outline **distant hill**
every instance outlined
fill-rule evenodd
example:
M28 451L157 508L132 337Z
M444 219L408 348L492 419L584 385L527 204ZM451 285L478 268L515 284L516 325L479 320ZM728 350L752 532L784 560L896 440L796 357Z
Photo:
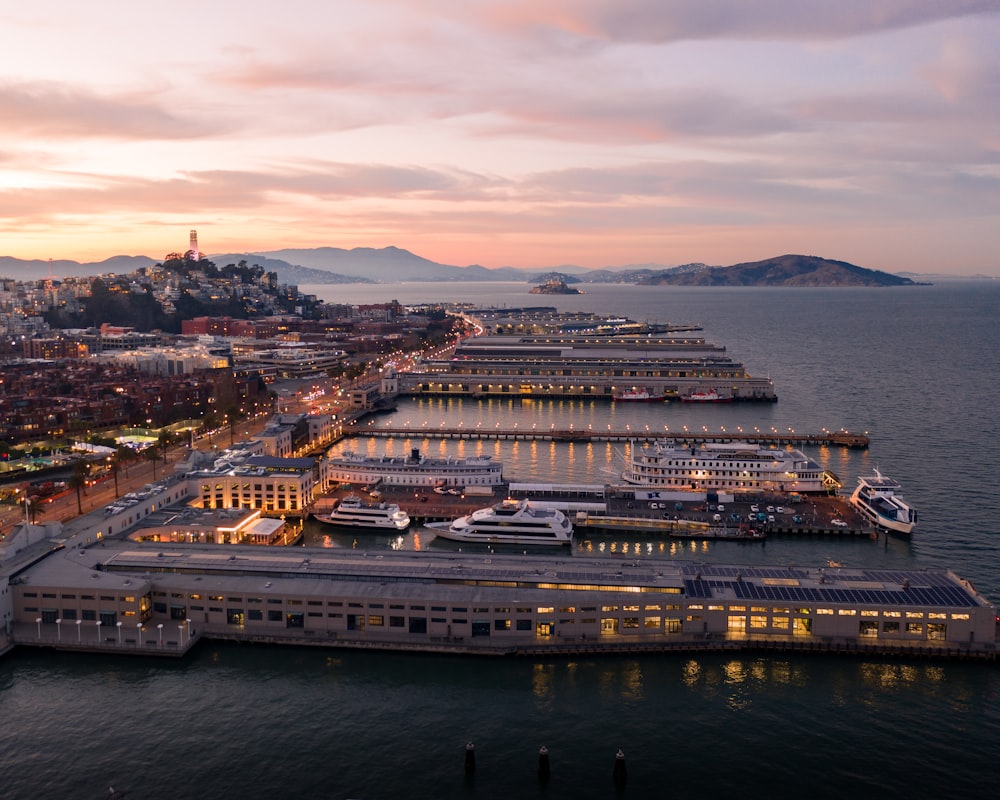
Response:
M490 269L479 265L459 266L440 264L398 247L348 249L322 247L307 249L287 249L256 253L208 254L208 258L220 268L243 260L277 274L280 282L299 285L314 284L443 281L505 281L541 283L551 274L560 274L568 283L575 282L651 285L726 286L890 286L917 285L908 277L868 269L844 262L812 256L789 255L726 267L694 263L671 267L655 264L635 264L589 271L574 265L564 265L546 270L505 267ZM44 278L51 274L56 278L114 273L122 274L159 262L146 256L116 256L101 262L82 264L71 260L47 261L0 257L0 275L25 280Z
M864 286L868 287L918 285L913 280L888 273L864 268L849 263L812 256L794 255L783 256L725 267L711 267L699 264L695 269L671 269L645 276L635 282L641 285L723 286L774 286L829 287Z
M440 264L414 254L407 250L390 246L385 248L355 248L350 250L328 247L305 249L286 249L261 253L265 257L274 258L295 266L359 277L360 280L381 282L418 281L486 281L525 280L525 271L509 267L490 269L477 265L463 267Z

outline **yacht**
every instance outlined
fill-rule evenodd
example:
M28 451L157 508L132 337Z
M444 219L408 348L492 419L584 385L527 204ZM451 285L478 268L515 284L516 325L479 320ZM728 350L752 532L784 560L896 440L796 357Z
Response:
M402 531L410 525L410 517L396 504L390 504L383 501L368 503L357 496L351 495L346 497L330 513L314 515L314 519L322 523L335 526L379 530Z
M447 539L468 542L482 542L490 544L541 545L557 545L572 544L573 525L563 512L557 509L533 506L526 500L507 499L493 506L477 510L450 523L428 523L427 527L433 529L437 535Z
M612 394L612 400L616 402L662 402L665 398L664 394L655 392L648 389L633 388L617 391Z
M681 402L702 403L729 403L733 402L733 397L720 395L713 389L700 391L693 391L686 395L681 395Z
M859 476L857 486L850 498L850 502L860 513L877 526L903 534L910 534L917 521L917 512L912 508L896 493L900 486L899 482L883 476L876 467L873 476Z
M829 479L823 468L799 450L770 448L742 442L704 443L696 446L674 443L657 442L651 445L637 446L633 443L621 479L629 485L679 491L695 491L718 490L738 492L824 492Z

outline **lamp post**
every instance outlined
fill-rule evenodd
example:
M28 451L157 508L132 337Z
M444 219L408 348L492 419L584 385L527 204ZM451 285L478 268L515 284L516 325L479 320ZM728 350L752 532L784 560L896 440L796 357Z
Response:
M162 634L163 624L161 623L157 624L158 633L158 646L162 646Z
M38 638L40 641L41 637L41 625L42 619L43 618L39 617L35 619L37 627L38 633Z
M177 627L179 632L178 640L179 644L183 647L184 643L184 623L179 623Z
M56 621L57 627L57 640L61 642L61 625L62 619L57 617Z
M190 618L186 618L185 623L187 627L187 641L190 642L192 634L192 621Z
M117 640L118 646L121 646L121 630L123 625L122 621L116 621L117 635Z
M142 641L142 622L136 623L137 631L137 648L141 649Z
M78 641L79 643L82 639L82 619L78 619L76 622L78 637Z
M102 621L98 620L96 623L96 637L98 644L101 641L100 636Z

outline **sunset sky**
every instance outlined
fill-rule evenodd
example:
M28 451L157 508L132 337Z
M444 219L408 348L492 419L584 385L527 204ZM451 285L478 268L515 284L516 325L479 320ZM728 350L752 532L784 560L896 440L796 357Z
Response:
M33 0L0 9L0 255L92 261L118 254L162 255L185 248L191 227L208 253L257 252L288 247L402 247L441 263L521 266L734 263L790 253L818 255L892 272L1000 273L1000 0L341 0L117 2Z

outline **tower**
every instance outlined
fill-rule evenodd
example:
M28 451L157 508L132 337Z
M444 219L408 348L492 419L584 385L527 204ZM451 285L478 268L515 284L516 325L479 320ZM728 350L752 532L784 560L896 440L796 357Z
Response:
M190 241L189 252L191 260L196 261L200 260L200 253L198 249L197 234L197 230L190 230Z

